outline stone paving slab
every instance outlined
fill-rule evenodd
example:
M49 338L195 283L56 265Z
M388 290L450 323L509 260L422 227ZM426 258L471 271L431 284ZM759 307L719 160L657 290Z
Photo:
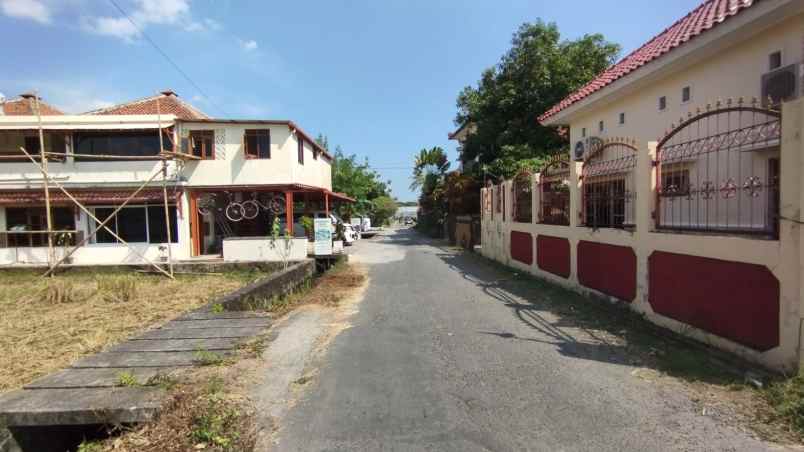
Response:
M135 367L175 367L194 366L199 364L197 351L191 352L139 352L133 353L119 352L104 352L83 358L74 363L71 367L76 368L103 368L114 367L118 368ZM230 355L231 351L214 352L224 356Z
M161 339L194 339L217 338L247 338L255 336L264 331L265 327L239 327L235 328L184 328L162 329L153 330L145 333L137 338L133 338L132 341L154 340Z
M176 321L199 320L209 320L232 319L261 318L271 318L267 313L262 313L254 311L240 311L222 312L218 313L207 311L194 311L196 312L191 312L174 319Z
M197 328L231 328L254 327L266 327L271 324L271 320L267 318L246 318L244 319L223 319L201 320L195 320L171 321L163 325L160 329L171 329L180 328L184 329Z
M43 389L15 391L0 397L0 424L19 426L72 425L137 423L151 421L158 412L166 394L163 389L155 387L122 387L116 388Z
M120 376L125 373L131 375L139 385L147 385L151 379L159 375L169 375L177 372L180 368L172 367L129 367L127 368L68 368L41 378L25 386L25 389L53 389L82 388L121 387Z
M246 338L198 338L194 339L168 339L127 341L117 345L107 350L109 352L165 352L206 350L210 351L225 350L230 350L236 348L239 342L243 342Z

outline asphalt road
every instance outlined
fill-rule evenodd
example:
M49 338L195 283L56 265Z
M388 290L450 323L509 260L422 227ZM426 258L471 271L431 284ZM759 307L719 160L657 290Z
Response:
M339 334L322 360L317 379L279 422L280 430L275 450L310 451L370 451L389 450L478 451L541 450L550 451L767 450L767 446L709 416L703 415L687 395L661 384L633 376L634 364L622 349L531 303L543 296L510 279L510 275L479 259L444 249L410 231L403 230L371 241L362 241L354 248L354 259L369 266L370 284L351 328Z

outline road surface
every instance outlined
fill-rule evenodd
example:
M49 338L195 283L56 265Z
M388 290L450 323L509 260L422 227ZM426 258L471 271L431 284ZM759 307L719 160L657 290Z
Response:
M318 375L294 406L278 422L279 431L272 449L282 451L517 451L521 450L550 451L768 450L768 446L700 411L684 392L633 376L635 368L624 349L597 339L565 319L559 319L538 306L540 294L517 286L510 274L476 257L455 253L406 229L356 245L353 259L368 266L370 282L351 327L336 337L320 361Z

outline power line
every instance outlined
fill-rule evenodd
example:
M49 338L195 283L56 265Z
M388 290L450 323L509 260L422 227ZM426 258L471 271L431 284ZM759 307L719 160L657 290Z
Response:
M216 104L208 94L196 83L191 79L189 75L178 66L169 56L166 52L161 49L149 35L145 33L143 29L137 24L115 0L108 0L134 27L177 71L206 99L207 99L212 106L219 111L226 117L229 116L223 108Z

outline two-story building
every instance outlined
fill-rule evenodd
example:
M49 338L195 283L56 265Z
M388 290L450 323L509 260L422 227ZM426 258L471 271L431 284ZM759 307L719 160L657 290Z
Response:
M169 235L171 256L178 260L201 256L220 256L226 239L269 236L275 218L299 236L299 215L328 212L332 203L351 200L331 191L331 155L292 121L212 119L168 90L159 95L78 115L66 115L39 100L41 119L35 114L36 99L29 95L4 103L0 121L0 264L47 264L47 228L44 204L44 179L40 168L18 149L23 146L39 161L39 128L43 131L50 183L53 229L63 231L54 242L61 248L90 239L72 256L75 264L142 263L142 255L153 260L165 259ZM103 221L126 199L129 203L107 224L114 234L105 229L96 230L97 218ZM165 215L165 187L167 191L169 215ZM87 207L85 212L70 197ZM115 235L132 246L122 245Z

